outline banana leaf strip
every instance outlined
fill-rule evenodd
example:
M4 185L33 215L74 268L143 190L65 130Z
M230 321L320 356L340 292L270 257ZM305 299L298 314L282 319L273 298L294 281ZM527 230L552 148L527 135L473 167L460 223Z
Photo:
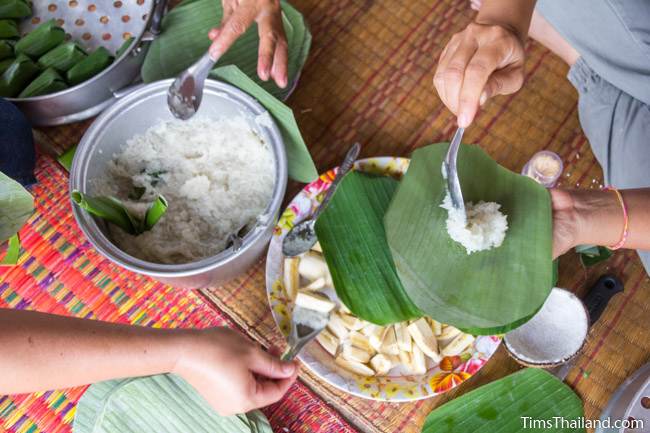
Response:
M0 244L7 240L16 234L26 222L33 212L34 206L34 201L32 196L21 184L0 172Z
M447 212L440 205L446 193L446 183L442 176L441 166L449 144L443 143L421 148L414 152L409 168L399 185L384 219L388 241L399 277L409 298L426 315L474 334L490 334L506 332L524 323L542 306L553 285L551 213L549 192L531 179L514 173L500 166L477 146L462 145L458 157L458 170L464 198L467 202L489 201L499 203L502 211L507 217L509 227L503 244L496 248L467 255L465 248L451 239L446 229Z
M1 60L0 61L0 76L4 73L15 60L14 58L9 58Z
M176 76L200 58L211 44L207 34L210 29L220 24L223 11L221 2L210 0L193 0L182 2L168 13L163 20L163 32L151 45L142 68L142 77L145 83ZM286 88L280 88L271 80L264 82L257 76L258 34L256 26L252 26L217 62L217 66L233 64L237 66L260 86L277 98L284 99L295 84L308 53L311 42L311 36L300 13L287 3L283 1L281 5L283 12L283 24L288 43L289 54L288 73L288 84Z
M216 68L210 73L210 77L226 82L246 92L253 97L268 110L276 122L282 135L286 150L288 165L288 173L290 178L300 182L306 183L316 180L318 173L311 156L304 141L292 110L286 105L266 91L234 65Z
M164 214L167 208L167 201L160 195L150 206L145 215L144 220L132 214L122 202L114 197L98 196L96 197L85 194L79 191L72 191L71 196L72 200L79 206L91 214L117 226L129 234L134 235L138 235L153 228L153 227Z
M273 433L268 419L258 410L231 416L221 416L198 394L194 388L178 376L168 374L134 378L113 380L96 383L90 386L80 399L76 409L72 430L76 433L139 433L144 430L155 432L176 432L215 433L219 432L236 433Z
M60 72L65 72L84 59L86 55L85 51L74 42L67 42L56 47L39 58L38 63L43 69L48 68L53 68Z
M36 59L64 42L65 36L65 31L57 25L55 20L52 19L45 22L20 39L15 46L16 53L22 53Z
M72 86L76 85L89 79L98 74L110 65L113 61L113 57L107 49L103 47L99 47L92 53L77 63L67 71L66 76L69 85Z
M358 317L376 324L383 325L417 318L423 316L421 312L409 299L400 281L387 243L383 221L384 214L397 187L398 181L390 177L370 175L352 171L343 179L329 205L319 217L316 223L316 231L338 295L342 302Z
M0 40L0 60L3 59L9 58L14 56L14 52L13 48L14 44L13 41L4 40Z
M4 20L0 20L0 39L12 39L16 38L16 39L20 37L20 33L17 25L15 21L7 19L2 19Z
M585 433L583 405L581 399L565 384L554 376L542 369L527 368L480 387L448 402L434 410L427 417L421 433L481 433L485 432L518 433L527 431L544 433ZM532 420L546 423L545 428L533 427ZM562 424L556 423L560 418L566 422Z
M33 81L19 94L19 98L25 98L38 96L57 92L68 88L67 84L59 74L53 68L48 68Z
M18 95L31 80L35 76L38 74L39 70L38 66L28 57L22 54L19 54L9 67L5 70L0 78L0 96L9 97L14 97Z
M128 50L135 39L133 37L129 37L128 39L123 42L116 52L115 57L118 58L120 57Z
M23 0L0 0L0 19L13 19L22 18L32 15L32 10L28 3Z
M70 171L76 150L78 145L74 145L68 149L62 154L57 158L57 160L66 170L66 171L70 172Z
M19 258L20 252L20 240L18 234L14 234L13 236L8 239L5 253L4 257L0 261L0 266L12 266L17 264Z
M610 258L613 254L612 250L608 249L609 248L603 246L587 245L580 245L575 248L575 251L579 254L582 264L586 267L590 267L596 264L606 260Z

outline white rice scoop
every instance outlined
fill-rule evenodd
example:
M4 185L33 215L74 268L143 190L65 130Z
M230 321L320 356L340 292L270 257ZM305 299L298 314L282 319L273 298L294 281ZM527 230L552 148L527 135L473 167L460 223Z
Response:
M506 334L504 341L508 352L517 362L530 367L560 367L552 372L563 381L573 365L569 361L575 358L585 344L590 325L596 322L606 307L612 296L623 291L622 281L613 276L602 276L588 292L584 299L584 303L572 293L565 289L553 288L550 295L538 313L529 321L520 327Z

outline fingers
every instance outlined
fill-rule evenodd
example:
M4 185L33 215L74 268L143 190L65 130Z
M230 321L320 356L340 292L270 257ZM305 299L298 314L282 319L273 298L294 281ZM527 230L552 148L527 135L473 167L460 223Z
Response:
M248 368L255 373L272 379L283 379L291 377L296 372L297 368L296 363L282 361L278 358L266 352L261 349L257 348L251 356L251 362Z
M294 382L297 376L297 370L294 374L287 378L278 380L273 380L257 379L255 393L252 397L252 402L256 408L266 406L276 402L284 396Z
M267 9L261 13L257 20L260 43L259 45L258 64L258 74L261 79L265 81L272 77L280 87L285 87L287 83L287 71L288 53L286 40L279 10ZM277 6L271 6L268 8L274 8Z
M254 7L246 5L240 5L231 15L228 19L223 21L220 27L218 36L213 42L209 49L210 54L213 59L217 59L227 51L234 43L250 26L254 22L256 15L256 11Z
M483 105L487 99L497 95L505 95L513 93L517 91L522 87L524 80L524 71L522 66L514 66L512 67L508 67L494 72L489 78L480 97L480 105Z
M466 67L476 52L477 46L473 40L458 42L457 48L450 47L441 60L434 78L434 82L443 102L454 114L458 115L459 99ZM453 39L450 44L455 43Z
M478 110L480 99L489 78L497 68L500 59L498 47L486 47L478 50L468 63L465 69L459 92L457 109L458 123L459 127L468 127L473 120ZM502 80L495 83L496 85L502 82Z

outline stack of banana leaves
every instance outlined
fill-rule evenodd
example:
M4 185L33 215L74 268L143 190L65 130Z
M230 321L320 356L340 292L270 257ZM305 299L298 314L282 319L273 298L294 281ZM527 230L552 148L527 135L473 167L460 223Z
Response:
M21 22L32 15L31 5L26 0L1 0L0 5L0 97L29 98L58 92L79 84L97 75L113 62L115 56L102 46L89 54L76 42L67 40L65 32L54 19L44 22L27 34L21 34ZM119 55L133 42L129 38L115 55Z

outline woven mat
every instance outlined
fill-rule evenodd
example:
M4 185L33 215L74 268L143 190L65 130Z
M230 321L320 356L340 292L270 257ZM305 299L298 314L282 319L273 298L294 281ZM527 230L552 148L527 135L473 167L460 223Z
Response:
M408 155L414 148L433 142L450 139L455 121L436 96L430 83L437 58L451 34L462 29L472 17L466 0L414 0L407 2L360 0L297 0L292 3L306 15L314 37L312 51L298 88L289 101L321 172L337 164L347 145L357 139L364 145L363 156ZM267 304L264 286L264 261L225 287L202 291L202 296L215 307L210 309L192 294L178 294L169 288L113 267L85 245L65 204L56 212L38 217L43 241L28 250L29 255L39 254L40 259L17 275L8 286L0 273L0 304L110 319L170 326L207 326L231 319L258 340L267 343L280 342ZM466 141L479 143L500 163L517 172L536 150L549 149L562 155L566 168L561 185L592 189L599 186L603 175L578 124L575 91L565 79L567 67L542 47L532 42L527 48L526 87L515 95L491 100L466 135ZM604 272L613 272L623 279L627 290L613 299L600 321L593 327L588 344L566 380L584 400L587 418L597 418L618 384L650 358L649 324L647 318L650 312L650 282L634 252L617 252L611 260L585 272L573 254L563 257L560 264L560 285L581 293ZM303 371L300 379L363 432L418 432L428 411L446 401L519 368L501 349L482 371L454 391L434 399L401 405L368 401L343 394ZM25 425L38 424L37 431L68 431L73 406L83 389L0 399L0 430L27 431ZM286 399L266 412L276 425L290 425L289 431L342 432L347 431L328 406L316 399L304 386L296 385ZM40 142L54 154L78 141L89 122L44 130ZM83 245L85 255L74 259L75 278L61 281L53 267ZM43 173L52 194L62 197L62 181L49 163ZM301 426L298 416L320 412L309 425ZM88 296L84 291L89 279L93 282ZM36 283L44 279L43 289L33 289ZM288 198L300 187L293 183ZM330 415L334 424L325 423Z

